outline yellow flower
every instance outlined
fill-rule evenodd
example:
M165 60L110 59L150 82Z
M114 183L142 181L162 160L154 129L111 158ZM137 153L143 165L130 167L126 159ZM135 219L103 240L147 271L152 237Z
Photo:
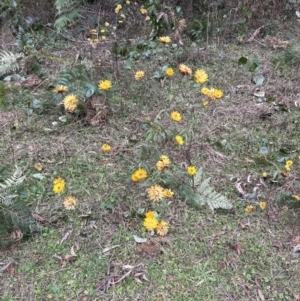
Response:
M174 75L174 69L172 68L167 68L165 72L166 75L170 77Z
M68 87L67 86L59 85L61 86L57 86L54 90L55 93L60 94L64 93L68 91Z
M202 104L202 105L205 109L208 105L210 103L208 101L204 101Z
M293 161L291 160L287 160L289 161L286 161L285 167L287 171L290 171L291 166L293 165Z
M150 17L148 16L146 16L145 20L148 21L150 20Z
M103 40L106 40L106 36L102 35L104 36L101 36L102 41Z
M180 122L181 120L181 114L177 111L172 111L171 114L171 118L173 121Z
M77 200L76 198L72 196L67 196L69 197L66 197L63 203L65 208L69 210L74 210L76 206Z
M65 189L65 180L60 177L59 177L55 179L54 178L53 185L53 189L54 193L59 194L63 193Z
M77 108L78 103L78 99L76 95L72 94L70 95L68 95L64 98L63 103L66 110L73 111Z
M169 227L168 223L163 220L161 220L158 224L156 228L156 230L157 234L161 236L165 236L168 233Z
M180 64L178 68L181 74L186 75L192 75L192 70L190 68L183 64Z
M97 30L96 29L92 29L90 30L91 34L97 34Z
M214 92L214 98L219 99L223 97L223 91L218 89L214 89L213 94Z
M100 32L101 33L105 33L105 29L101 29Z
M267 172L263 172L262 175L263 178L267 178L268 175Z
M153 211L149 211L145 213L145 217L148 218L155 218L155 212Z
M174 194L174 192L170 189L165 189L164 188L163 193L164 198L172 198Z
M120 17L124 19L125 19L125 15L123 14L121 14Z
M197 69L195 72L194 77L195 82L198 83L204 83L208 80L208 76L206 72L205 71L201 69Z
M143 7L141 7L140 10L141 14L147 14L147 9L146 9Z
M123 20L119 20L118 23L122 24L123 22Z
M135 75L135 79L138 81L142 79L145 75L145 72L140 70L136 72Z
M118 12L122 9L122 5L118 4L115 9L115 13L120 13Z
M245 211L248 213L252 213L254 210L254 206L250 205L248 205L247 207L246 205Z
M216 89L213 88L209 89L206 96L209 98L214 99L214 94L215 90Z
M160 158L160 159L156 164L157 169L161 171L162 170L168 167L169 167L170 163L170 161L168 157L163 155Z
M147 218L147 216L144 220L143 226L149 231L151 231L155 230L158 224L158 222L156 218Z
M128 5L131 3L129 2L131 1L127 0L126 3Z
M147 171L145 169L141 168L140 168L136 170L132 175L131 179L135 182L145 180L148 176Z
M107 27L111 25L107 22L106 21L104 25Z
M102 145L101 150L105 152L109 152L110 151L112 147L108 144L106 144L106 143Z
M292 195L292 199L293 197L296 201L300 201L300 197L297 195Z
M208 95L210 91L207 87L203 87L201 90L201 93L205 95L206 97Z
M153 201L160 201L164 197L163 193L163 189L162 187L158 185L153 185L155 186L151 186L147 191L149 199Z
M93 39L92 42L94 44L98 44L99 43L99 39Z
M264 210L266 208L267 204L265 201L260 201L259 205L262 210Z
M187 171L189 175L194 176L197 172L197 170L195 166L188 166Z
M110 90L112 87L112 85L111 81L107 80L103 80L99 82L98 87L100 89L104 91Z
M180 145L183 145L184 143L183 137L179 135L175 136L175 138L176 142Z
M170 37L168 36L162 36L164 37L160 37L159 40L161 43L166 44L170 43L171 41Z

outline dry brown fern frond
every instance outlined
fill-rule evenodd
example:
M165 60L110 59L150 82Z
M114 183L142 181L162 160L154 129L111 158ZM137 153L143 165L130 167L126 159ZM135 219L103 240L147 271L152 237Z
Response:
M180 39L184 29L185 29L187 25L186 24L186 20L184 19L182 19L178 21L178 26L175 30L171 35L171 38L175 40L179 40Z

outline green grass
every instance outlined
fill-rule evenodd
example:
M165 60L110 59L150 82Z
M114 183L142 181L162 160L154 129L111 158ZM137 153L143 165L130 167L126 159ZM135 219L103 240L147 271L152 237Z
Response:
M27 176L24 199L32 211L43 218L41 233L21 242L9 251L2 251L0 263L13 262L14 272L11 276L6 271L0 274L0 290L3 300L159 300L260 300L259 289L267 300L293 300L293 293L299 293L299 258L292 258L292 238L299 233L298 212L277 207L276 198L281 193L300 195L299 176L299 109L294 104L295 91L286 91L298 71L290 67L288 75L272 66L273 53L254 45L229 45L214 47L195 53L195 48L186 48L184 55L180 49L171 56L168 50L155 57L134 62L131 70L120 69L118 77L111 68L111 74L99 73L93 80L110 77L113 81L114 87L110 103L111 114L106 124L96 127L85 127L79 122L52 126L60 114L56 111L42 115L24 116L16 122L1 124L3 133L0 137L0 164L12 170L15 162L22 167ZM151 177L144 183L133 184L129 177L140 165L151 172L160 154L167 154L182 172L189 163L202 168L216 190L231 199L234 210L210 212L206 206L197 211L188 206L175 190L175 197L169 202L153 205L148 202L145 189L156 182ZM201 107L204 98L191 80L178 74L162 82L151 78L162 60L174 66L184 62L182 55L190 60L186 63L193 68L204 68L208 73L212 86L223 89L225 96L220 100L211 102L207 108ZM134 241L133 236L150 237L142 227L142 217L138 214L140 209L154 209L170 224L169 243L160 244L154 253L147 253ZM246 66L239 66L237 60L242 55L257 59L265 81L263 88L267 95L275 97L275 103L260 101L253 95L256 86L250 81L255 74ZM287 178L279 176L273 181L271 176L261 184L262 171L272 176L275 171L284 171L284 164L276 161L287 156L295 162ZM62 196L52 194L52 180L59 176L67 180L67 192ZM63 197L73 194L79 201L75 212L63 209ZM26 109L26 104L21 103L11 89L9 110ZM78 258L62 267L57 257L69 255L72 245ZM179 110L184 118L182 124L174 124L169 117L171 110ZM186 145L181 149L174 145L173 136L179 132L185 137ZM247 198L240 195L235 187L237 181L248 195L258 188L256 198ZM37 173L33 166L38 162L42 163L44 179L39 181L31 175ZM146 78L140 82L132 82L135 70L146 70ZM131 274L115 285L109 285L109 281L116 282L129 270L123 269L126 264L134 267ZM104 153L99 150L103 142L113 145L112 152ZM257 205L260 200L266 200L269 206L263 212ZM245 207L250 204L257 206L253 214L246 214ZM267 157L259 153L262 146L270 149ZM137 277L133 276L141 270L150 281ZM151 129L156 135L153 141L147 141ZM72 230L71 234L64 242L60 243L66 232ZM262 118L262 113L272 113L270 118ZM34 97L27 91L25 95L30 101ZM284 98L286 102L284 107L277 104ZM238 244L241 248L240 253L235 249ZM114 246L108 253L102 251Z

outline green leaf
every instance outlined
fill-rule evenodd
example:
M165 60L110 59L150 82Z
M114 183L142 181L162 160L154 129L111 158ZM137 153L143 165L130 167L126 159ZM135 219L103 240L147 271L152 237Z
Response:
M253 62L250 67L250 71L255 72L258 68L258 64L259 63Z
M238 63L242 65L245 65L247 63L248 59L245 57L243 56L239 58Z

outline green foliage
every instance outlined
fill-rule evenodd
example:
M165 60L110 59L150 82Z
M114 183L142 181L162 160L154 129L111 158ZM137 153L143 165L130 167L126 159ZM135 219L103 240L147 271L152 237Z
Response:
M204 205L208 205L211 210L220 208L225 209L232 209L232 205L227 198L216 192L213 187L209 184L210 178L204 179L202 168L200 168L194 177L191 181L191 186L183 185L180 190L181 191L181 195L187 199L187 203L194 208L197 209Z
M21 2L20 0L3 0L1 1L0 2L0 21L9 22L15 25L20 22L23 18L22 10L20 6Z
M79 7L80 1L76 0L56 0L55 3L55 7L57 11L57 18L54 24L54 26L57 30L59 32L64 29L65 29L68 24L75 24L78 19L82 18L81 11Z
M6 92L6 88L3 82L0 81L0 108L5 109L7 106L7 101L5 96Z
M16 54L12 52L6 51L0 51L0 76L2 76L6 74L16 72L20 67L18 63L19 60L24 56L23 53Z
M299 44L295 44L290 47L289 47L279 54L275 56L274 60L273 58L273 63L279 66L279 67L290 66L300 66L300 46Z
M18 229L24 234L29 234L35 231L39 230L33 217L29 209L23 201L18 198L18 194L16 192L16 188L24 182L25 176L22 175L22 170L17 166L12 176L4 181L4 183L0 183L0 248L7 247L16 240L12 237L10 237L14 229Z

